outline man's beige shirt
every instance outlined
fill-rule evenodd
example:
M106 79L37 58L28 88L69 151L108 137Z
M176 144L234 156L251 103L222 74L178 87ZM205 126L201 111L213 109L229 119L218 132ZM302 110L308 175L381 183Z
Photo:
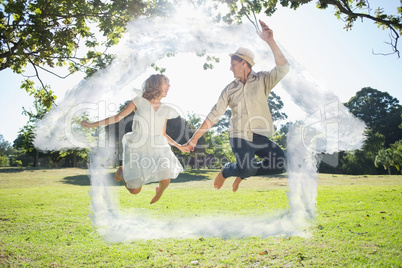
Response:
M274 132L274 128L272 119L267 101L271 90L289 71L289 63L282 66L277 65L269 72L261 72L255 73L253 70L249 75L245 84L244 84L237 78L227 86L222 92L216 104L212 109L207 118L215 124L219 121L221 115L223 115L229 105L232 112L229 131L230 137L237 138L241 138L252 141L253 137L253 133L259 134L268 137L272 136Z

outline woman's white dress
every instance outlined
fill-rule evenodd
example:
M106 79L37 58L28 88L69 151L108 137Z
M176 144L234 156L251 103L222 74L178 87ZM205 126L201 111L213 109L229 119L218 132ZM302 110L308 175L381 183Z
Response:
M138 188L147 183L156 182L166 179L175 179L184 169L172 151L170 146L167 141L166 137L162 135L165 120L175 118L179 116L176 110L168 105L163 104L155 111L150 102L141 96L137 96L132 101L137 108L133 120L132 132L125 134L122 139L123 149L123 176L128 188L133 189Z

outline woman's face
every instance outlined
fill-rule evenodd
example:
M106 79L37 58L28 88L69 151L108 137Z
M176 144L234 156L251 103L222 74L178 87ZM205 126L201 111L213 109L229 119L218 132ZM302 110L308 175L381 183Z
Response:
M161 95L162 99L164 97L166 97L170 87L169 80L166 78L164 78L161 85L161 89L162 91Z

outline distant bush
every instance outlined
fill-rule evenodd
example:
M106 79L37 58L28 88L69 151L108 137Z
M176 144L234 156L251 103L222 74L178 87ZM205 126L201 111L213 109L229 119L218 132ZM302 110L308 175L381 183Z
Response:
M0 167L5 167L9 166L9 160L7 156L0 156Z

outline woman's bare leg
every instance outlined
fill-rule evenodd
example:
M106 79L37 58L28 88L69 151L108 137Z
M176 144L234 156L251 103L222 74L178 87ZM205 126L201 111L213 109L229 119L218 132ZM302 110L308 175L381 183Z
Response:
M120 181L123 180L123 174L122 176L123 170L123 166L120 166L116 172L114 176L114 178L116 181Z
M132 189L128 188L127 187L126 185L127 190L132 194L137 194L141 191L142 187Z
M126 183L123 177L122 171L123 173L123 168L121 165L116 172L114 177L116 181L123 181L124 184L128 191L132 194L137 194L141 191L142 187L131 189L133 188L128 188Z
M239 186L239 185L241 182L242 181L240 177L237 177L233 183L232 188L233 192L236 192L238 190Z
M160 199L163 194L164 190L168 187L170 183L170 179L164 179L166 180L161 180L159 183L159 187L156 187L156 193L152 200L151 200L150 204L152 204L156 202Z

